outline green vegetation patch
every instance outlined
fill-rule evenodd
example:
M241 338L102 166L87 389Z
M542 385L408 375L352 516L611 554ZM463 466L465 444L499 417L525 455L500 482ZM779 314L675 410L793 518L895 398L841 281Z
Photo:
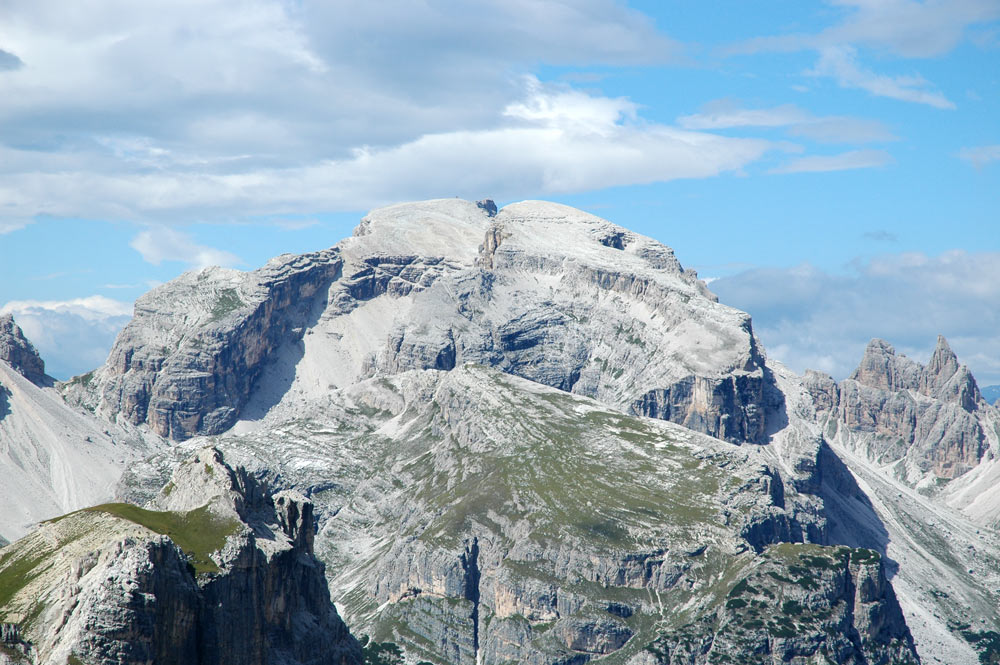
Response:
M85 387L89 385L92 381L94 376L94 372L93 370L86 373L72 377L69 381L70 385L77 384L81 385Z
M505 403L484 412L483 419L495 433L495 440L480 441L481 447L496 445L496 450L478 450L474 456L463 445L449 445L448 453L454 461L452 469L435 468L432 457L416 458L403 469L403 475L425 479L416 498L438 516L420 535L421 540L438 544L455 544L455 537L476 523L502 531L497 519L529 522L532 538L538 541L581 539L602 551L647 547L665 537L700 531L719 522L714 499L720 483L729 473L693 456L690 450L671 441L669 434L649 426L640 419L603 411L578 412L575 398L559 394L542 394L538 399L518 400L518 386L509 386ZM431 442L442 437L429 422L424 436ZM615 455L609 455L610 441L620 441Z
M979 660L982 665L996 665L1000 664L1000 634L995 631L991 631L977 632L969 630L962 630L961 634L976 650L979 655Z
M802 614L803 610L803 606L798 602L794 600L787 600L782 603L781 609L784 614L795 616Z
M776 616L773 621L769 621L767 625L768 631L772 636L780 638L786 638L795 637L797 633L794 623L789 618L782 616Z
M732 588L728 595L729 598L736 598L745 593L757 593L757 589L750 585L748 579L744 578Z
M220 290L218 297L211 311L211 320L216 321L222 318L245 305L235 289L228 288Z
M37 569L44 559L44 556L32 557L27 556L18 558L16 552L12 551L0 556L0 616L4 615L3 608L42 571Z
M399 646L392 642L387 641L383 642L370 641L368 636L363 636L361 640L362 648L363 665L403 665L405 661L402 650Z
M110 503L84 509L79 512L97 512L109 514L143 526L159 534L168 536L190 559L196 574L218 572L218 565L211 559L210 554L218 550L225 544L226 538L239 530L240 523L232 519L221 518L209 512L208 505L186 512L164 512L147 510L127 503Z
M880 554L873 550L861 548L857 549L852 549L850 553L850 562L854 564L867 564L878 563L880 560Z

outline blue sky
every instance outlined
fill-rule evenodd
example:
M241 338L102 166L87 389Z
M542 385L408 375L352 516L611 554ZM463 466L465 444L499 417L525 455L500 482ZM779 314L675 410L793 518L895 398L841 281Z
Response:
M663 241L710 282L723 301L750 312L768 353L799 371L811 366L842 378L855 366L869 337L882 336L909 355L925 361L941 332L985 385L1000 379L1000 0L858 0L710 3L519 0L472 2L228 0L66 3L12 0L0 5L0 309L13 312L59 379L98 366L140 294L188 269L217 264L252 270L277 253L315 250L335 244L372 207L403 200L456 196L511 201L540 197L572 204Z

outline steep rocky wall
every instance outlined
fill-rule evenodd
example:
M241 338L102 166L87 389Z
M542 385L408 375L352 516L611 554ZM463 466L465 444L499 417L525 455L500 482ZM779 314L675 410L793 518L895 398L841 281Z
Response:
M781 394L775 388L753 334L749 316L718 304L693 272L684 270L669 248L597 218L560 206L536 202L506 206L488 223L474 263L480 268L449 275L414 298L412 309L391 330L388 343L376 353L373 373L390 373L423 368L448 369L465 362L483 363L543 384L595 398L638 414L669 420L733 442L767 443L767 415L780 410Z
M825 421L828 436L841 438L847 446L858 449L878 464L903 463L899 474L913 483L925 477L954 479L977 467L990 447L985 423L992 409L982 398L975 380L967 368L961 365L943 337L939 337L936 348L927 367L896 353L892 346L881 340L873 340L868 346L859 366L849 378L837 384L831 378L815 372L807 373L804 384L814 401L820 420Z
M700 618L675 631L668 631L628 661L631 665L700 665L724 662L733 664L775 662L803 665L822 662L879 665L915 665L920 662L909 631L878 554L872 550L783 544L772 547L730 590L715 614Z
M201 507L186 511L149 511L125 504L110 504L80 511L46 524L8 549L0 560L0 619L20 626L19 636L29 647L34 662L51 665L79 662L93 665L167 663L202 665L285 665L360 664L360 648L332 605L321 562L313 554L314 519L311 502L293 491L272 495L264 488L245 483L246 473L227 466L216 451L206 450L180 467L161 494L182 503L199 503ZM245 495L247 486L258 496Z
M160 436L181 440L194 435L215 434L231 427L265 365L279 346L301 335L311 316L317 315L315 298L325 298L327 286L339 276L342 263L336 250L299 256L278 258L256 272L244 273L211 269L187 274L137 300L135 317L119 336L107 362L85 388L67 387L70 398L96 406L101 415L147 425Z
M0 319L0 360L5 361L12 367L26 378L36 384L43 382L45 378L44 363L34 346L24 335L21 329L15 322L11 314L1 314Z
M746 314L719 304L693 271L683 269L669 247L577 210L543 202L516 203L496 212L465 201L445 200L393 206L367 215L352 236L326 252L278 259L252 274L217 269L188 274L138 300L134 319L118 339L106 366L90 378L88 387L67 387L68 394L106 417L147 425L159 435L174 439L226 431L236 420L268 365L279 363L267 391L314 392L318 386L342 388L364 378L426 368L449 370L465 362L479 363L637 413L676 422L735 443L767 441L769 414L780 409L781 393L775 390ZM301 356L324 357L324 368L301 362ZM267 409L280 395L262 401Z

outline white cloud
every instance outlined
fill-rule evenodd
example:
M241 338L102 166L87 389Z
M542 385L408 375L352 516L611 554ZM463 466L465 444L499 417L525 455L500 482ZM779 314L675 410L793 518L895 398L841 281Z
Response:
M14 54L0 48L0 71L10 70L14 70L23 66L23 62Z
M740 127L783 127L805 123L811 121L811 115L791 104L765 109L743 109L730 102L722 100L709 105L700 113L678 117L677 122L681 127L694 130L721 129Z
M177 261L186 263L196 268L211 266L231 267L240 263L240 259L232 253L198 244L189 234L168 227L158 226L147 229L140 233L130 242L130 246L140 253L145 261L157 265L165 261Z
M827 3L845 9L846 13L839 22L817 33L809 34L800 33L756 38L731 47L730 52L745 53L795 51L836 47L852 44L886 50L902 57L933 57L949 52L968 37L968 28L1000 18L1000 3L994 0L831 0Z
M924 104L941 109L955 109L956 105L938 91L929 89L930 83L918 75L900 76L889 76L875 73L858 65L856 51L853 47L843 46L832 46L821 49L819 61L809 73L816 76L828 76L834 78L841 87L861 89L875 95L910 102Z
M0 140L0 231L43 215L135 221L160 225L244 219L249 216L362 210L386 201L444 195L540 196L594 187L713 175L742 168L769 147L765 142L715 137L642 122L632 101L548 86L517 74L547 64L583 66L661 64L682 58L682 47L659 31L651 19L615 0L484 0L476 3L393 0L378 3L263 0L152 0L138 4L99 0L83 8L16 0L0 7L0 46L17 53L25 66L4 73L4 103L0 108L6 138ZM135 242L152 261L179 258L180 251L164 251L143 235ZM183 250L196 263L233 261L189 246Z
M962 159L968 162L977 168L981 168L986 166L995 161L1000 161L1000 145L985 145L987 146L970 147L962 148L957 155Z
M132 304L111 299L100 295L95 295L88 297L59 301L19 300L10 301L0 308L0 313L10 313L15 314L23 312L40 310L72 314L87 320L97 320L119 316L132 316Z
M733 138L634 121L634 105L627 100L589 95L563 87L546 87L528 78L522 97L503 108L495 128L430 133L395 147L361 147L345 158L314 161L301 166L250 168L219 173L181 167L137 172L101 173L90 170L11 174L0 187L0 201L5 187L17 195L21 211L115 219L164 219L288 214L305 210L357 210L400 200L453 196L511 198L716 175L741 169L778 145L759 139ZM195 245L189 237L159 225L139 235L132 244L150 261L181 260L198 265L216 263L232 265L236 257Z
M833 155L817 155L807 156L792 160L786 164L771 170L770 173L781 174L812 172L825 172L880 167L892 163L892 158L885 150L855 150Z
M888 340L899 351L926 363L939 333L945 335L963 363L968 364L983 386L1000 382L1000 253L974 253L956 250L933 256L920 253L894 254L855 264L849 275L834 275L807 264L788 269L755 269L713 281L712 288L722 301L752 314L755 329L770 354L800 373L807 368L820 369L843 379L857 366L867 342L875 336Z
M940 55L953 49L964 39L969 26L1000 18L1000 4L994 0L926 0L922 2L910 0L836 0L832 4L850 8L855 11L840 24L825 31L819 38L826 43L855 43L885 48L905 57L930 57Z
M97 295L62 301L11 301L0 307L0 313L11 313L46 362L46 372L61 380L93 369L103 364L116 336L132 316L132 304Z
M896 139L884 124L875 120L845 116L815 116L791 104L762 109L748 109L740 107L730 100L719 100L708 105L699 113L678 117L677 122L681 127L694 130L704 130L755 127L786 128L791 135L826 143L862 143L891 141Z
M1000 1L989 0L828 0L828 4L841 8L843 12L839 21L818 33L798 33L754 38L730 47L725 51L730 54L750 54L766 52L792 52L812 50L820 54L819 62L809 74L835 78L841 87L865 90L874 95L946 109L955 109L955 104L919 75L890 76L873 72L858 65L856 54L858 48L870 49L904 58L923 58L939 56L949 52L968 39L976 40L975 28L1000 18Z
M854 143L854 144L895 141L897 139L884 124L876 120L844 116L815 117L809 121L791 127L789 133L793 136L808 138L818 142L827 143Z

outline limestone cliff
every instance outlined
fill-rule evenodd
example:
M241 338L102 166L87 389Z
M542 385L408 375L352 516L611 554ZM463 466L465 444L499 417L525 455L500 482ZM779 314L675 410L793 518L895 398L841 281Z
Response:
M888 585L879 553L867 549L827 548L785 544L771 547L759 561L743 573L716 612L699 618L677 630L665 631L651 646L628 661L632 665L701 665L709 663L758 663L769 662L807 665L814 663L849 663L859 665L916 665L919 661L899 606Z
M806 508L818 501L807 481L785 475L781 461L766 447L732 445L669 422L629 415L597 401L470 363L448 370L411 370L333 390L291 414L275 409L252 431L229 433L214 440L227 456L310 493L323 525L316 539L318 554L327 562L332 590L354 631L401 647L409 659L442 664L561 663L610 658L616 663L643 656L697 617L734 616L727 597L743 577L768 570L791 580L763 612L777 621L784 600L802 602L797 559L773 555L776 543L827 539L824 520ZM832 653L863 642L868 654L890 653L916 661L911 642L876 554L868 578L849 568L840 549L814 547L830 560L816 577L808 615L795 620L822 636L827 627L853 631L844 643L828 641ZM777 653L791 652L790 640L769 637L767 625L759 636ZM142 466L129 477L129 492L140 495ZM870 577L863 602L850 590ZM805 640L821 653L822 639Z
M189 273L137 299L134 317L118 337L106 364L88 377L87 383L66 384L69 401L85 404L110 419L148 427L159 436L181 440L197 434L215 434L230 427L249 398L252 387L275 350L283 344L295 342L315 314L315 301L324 302L327 286L340 275L341 260L335 250L304 255L278 257L260 269L249 273L215 268Z
M994 550L985 538L974 555L925 547L942 529L921 529L918 511L897 520L886 504L925 507L894 479L860 477L855 454L871 442L892 449L889 436L840 425L845 387L815 374L802 380L767 358L756 342L749 315L722 305L666 246L579 210L540 201L497 207L486 201L439 200L391 206L366 215L351 237L320 253L280 257L250 274L212 268L186 275L144 296L104 367L61 388L69 401L93 409L99 419L172 439L144 460L131 463L116 490L120 498L148 506L92 509L43 528L50 544L60 524L115 525L115 537L85 550L101 552L93 570L114 570L149 601L98 595L87 571L63 585L83 600L72 607L106 605L162 632L130 633L114 621L43 615L57 635L44 645L28 611L14 617L38 653L131 653L147 656L168 642L206 662L309 662L299 639L320 643L313 628L336 635L338 623L320 617L329 599L315 582L322 559L333 595L349 623L374 649L440 665L633 663L776 662L915 663L918 649L970 657L998 625L986 613L970 639L946 624L968 607L990 607L991 592L972 594L957 582L970 569L989 588ZM865 396L874 390L971 414L982 409L960 366L943 351L919 372L887 349L875 349L852 381ZM223 539L191 543L173 523L214 519L197 530ZM965 464L964 447L939 443L942 471ZM59 626L117 626L79 640ZM934 624L917 610L932 592L954 599L931 604ZM140 571L173 571L168 593ZM905 418L876 416L871 427L898 428ZM951 638L964 641L956 651L934 650ZM73 530L61 548L72 555L78 538ZM910 640L907 620L924 629ZM852 424L869 416L852 406Z
M944 338L940 336L930 361L925 367L904 356L897 355L891 345L877 338L869 344L860 365L849 378L837 384L830 378L815 372L807 374L806 385L829 432L880 464L897 464L899 476L915 483L925 478L955 479L975 468L989 451L991 438L996 439L993 423L996 417L995 409L985 402L969 369L960 364Z
M360 663L360 649L331 604L321 564L312 552L312 503L297 493L272 494L241 470L228 467L217 452L207 448L182 464L157 501L177 510L149 510L126 504L104 504L53 520L3 550L0 560L0 620L17 627L17 637L29 662L49 664L84 663L95 665L116 663L239 664Z
M68 405L50 379L44 375L42 362L16 325L12 325L0 334L0 421L0 538L11 541L22 536L36 522L93 504L110 500L116 483L127 463L152 452L157 444L135 433L96 418L88 411ZM0 318L0 329L10 323L10 318Z
M24 335L21 329L15 322L11 314L0 314L0 361L4 361L26 378L36 384L44 382L46 378L43 361L35 348Z

